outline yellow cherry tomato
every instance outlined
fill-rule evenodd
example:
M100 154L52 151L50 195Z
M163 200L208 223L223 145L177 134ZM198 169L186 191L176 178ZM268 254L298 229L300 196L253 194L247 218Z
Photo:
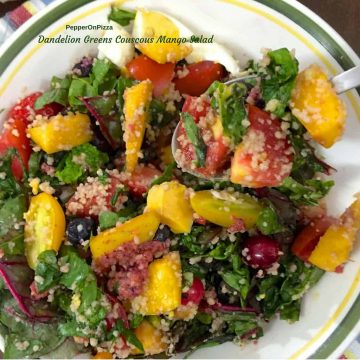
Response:
M25 226L25 253L29 265L32 269L36 268L38 256L45 250L53 250L58 251L64 238L65 232L65 215L58 201L52 196L46 193L40 193L39 195L35 196L31 199L29 210L24 216L26 221Z
M192 208L198 215L215 224L225 227L229 227L235 223L236 219L240 219L244 222L246 229L248 229L254 226L261 211L262 207L256 200L249 195L245 194L240 194L234 195L223 191L209 190L197 191L190 199Z

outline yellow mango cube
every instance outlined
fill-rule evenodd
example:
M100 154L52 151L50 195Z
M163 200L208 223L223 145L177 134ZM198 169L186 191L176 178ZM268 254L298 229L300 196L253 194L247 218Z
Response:
M191 229L193 221L193 213L186 187L177 181L163 182L162 184L153 186L149 191L147 199L147 209L156 212L160 217L161 223L168 225L173 233L188 233Z
M343 134L346 116L346 109L344 104L337 95L326 75L318 65L312 65L303 71L297 76L290 103L290 107L294 116L298 118L311 135L313 139L323 146L327 148L331 147Z
M349 258L355 241L356 235L360 227L360 196L353 203L342 215L338 223L331 225L325 233L320 239L317 245L309 257L309 262L322 269L328 271L335 271L337 267L346 262Z
M39 125L29 129L28 132L32 140L43 150L48 154L52 154L60 151L69 150L76 146L89 142L92 138L92 135L90 119L88 115L79 113L63 115L60 114L50 118Z
M162 258L153 261L148 268L149 273L147 282L144 289L143 293L139 296L133 299L131 306L132 306L132 311L145 315L158 315L167 313L177 308L181 303L181 264L179 252L170 252Z
M145 355L154 355L163 352L168 348L168 344L163 341L165 335L163 331L154 327L151 323L144 319L141 323L134 331L135 334L143 346ZM141 353L139 349L133 349L130 354L136 355Z
M106 254L110 253L118 248L121 244L135 240L140 243L152 240L160 223L159 217L153 212L148 212L138 216L114 228L101 232L97 236L90 238L90 247L93 259L97 259Z
M126 152L125 167L128 172L133 172L137 164L146 128L149 118L149 107L152 96L152 92L153 88L152 83L148 80L147 80L126 89L124 93L124 110L125 122L124 141L126 145Z

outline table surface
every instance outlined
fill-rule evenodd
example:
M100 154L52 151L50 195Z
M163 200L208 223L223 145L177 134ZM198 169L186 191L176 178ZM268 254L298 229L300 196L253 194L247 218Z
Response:
M360 56L360 44L358 32L360 25L360 0L301 0L299 1L311 9L326 21L339 32L355 51ZM8 11L25 1L8 1L4 4L0 2L0 17L4 15L6 11Z

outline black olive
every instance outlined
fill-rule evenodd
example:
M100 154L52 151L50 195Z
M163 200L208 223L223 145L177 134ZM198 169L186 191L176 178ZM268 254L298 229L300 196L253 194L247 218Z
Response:
M90 239L91 234L94 233L95 224L93 220L90 218L76 218L69 221L67 228L67 237L70 242L75 246L79 245L80 243L89 239Z
M162 242L163 242L170 238L171 232L169 227L165 225L162 226L164 227L158 229L155 234L154 239L155 240Z

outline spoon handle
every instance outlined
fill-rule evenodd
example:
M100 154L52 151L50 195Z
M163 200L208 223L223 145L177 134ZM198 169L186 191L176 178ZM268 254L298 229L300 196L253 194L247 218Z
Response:
M354 88L358 86L360 86L360 65L359 65L337 75L332 78L331 81L334 87L337 94L340 94Z

